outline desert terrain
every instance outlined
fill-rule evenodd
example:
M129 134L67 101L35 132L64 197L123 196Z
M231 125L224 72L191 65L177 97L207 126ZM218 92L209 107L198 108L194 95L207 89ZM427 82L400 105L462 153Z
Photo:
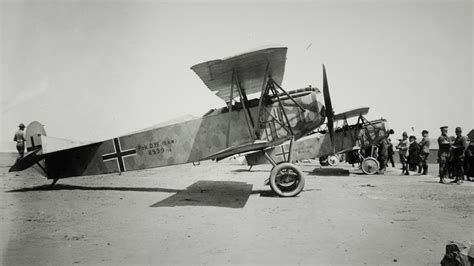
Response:
M466 243L474 241L474 182L465 182L460 185L438 184L437 165L430 165L430 176L400 176L400 165L389 169L385 175L364 176L359 170L344 162L336 167L320 167L318 163L299 163L306 178L305 190L295 198L280 198L273 195L269 187L262 185L269 175L270 165L256 166L250 172L236 160L175 166L118 174L61 179L53 188L49 188L50 181L31 168L22 172L7 173L15 155L3 153L0 157L1 190L0 195L0 252L3 265L25 264L30 265L152 264L209 265L237 264L254 265L265 264L288 265L313 264L378 265L382 264L405 265L438 265L443 256L446 243L451 240Z

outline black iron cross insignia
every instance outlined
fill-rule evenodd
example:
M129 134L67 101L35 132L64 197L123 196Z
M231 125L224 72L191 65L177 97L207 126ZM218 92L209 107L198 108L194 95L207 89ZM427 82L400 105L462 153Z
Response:
M287 159L286 160L286 155L289 154L289 151L285 151L285 149L283 145L280 145L281 148L281 152L280 153L276 153L275 156L283 156L283 160L286 161Z
M113 141L114 152L112 153L102 155L102 159L105 163L105 161L116 160L119 168L120 172L122 172L126 171L124 160L125 157L132 156L136 155L136 149L134 148L126 150L122 150L119 138L114 138Z

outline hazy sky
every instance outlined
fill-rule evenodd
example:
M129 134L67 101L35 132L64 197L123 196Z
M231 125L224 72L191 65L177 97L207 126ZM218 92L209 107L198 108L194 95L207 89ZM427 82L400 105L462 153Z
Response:
M326 64L333 105L337 113L358 106L370 106L369 119L385 117L398 136L414 127L417 136L422 129L429 129L432 138L438 136L439 125L448 125L452 134L455 126L462 126L466 131L474 126L473 93L473 5L471 1L407 2L336 1L260 3L240 2L221 4L214 2L106 1L1 1L1 39L0 150L14 150L13 136L18 124L37 120L45 124L49 136L81 140L100 140L134 131L186 114L201 115L210 109L225 104L213 95L190 69L193 64L234 55L261 47L275 45L288 47L286 71L283 85L288 91L309 85L322 87L322 63Z

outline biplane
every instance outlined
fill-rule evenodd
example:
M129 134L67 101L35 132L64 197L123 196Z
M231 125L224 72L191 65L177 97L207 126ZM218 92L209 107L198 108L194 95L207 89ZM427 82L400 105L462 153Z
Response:
M219 160L233 155L254 151L261 151L273 166L270 172L269 183L272 190L280 196L286 197L295 196L303 190L305 179L298 167L292 163L293 157L292 143L321 126L328 117L329 131L332 135L332 120L333 114L325 68L323 64L323 89L325 106L316 99L318 91L314 88L287 92L281 85L284 76L287 47L276 47L251 52L228 58L208 61L191 67L206 86L226 103L224 107L211 110L202 117L177 123L166 124L99 142L83 143L60 139L47 136L43 125L38 122L31 122L26 129L26 140L27 153L11 167L9 171L21 171L36 164L48 179L53 179L51 187L60 179L68 177L116 173L195 162L213 159ZM277 164L267 153L268 149L279 145L287 141L291 144L285 161ZM251 94L257 95L252 99Z
M250 166L249 171L254 165L267 164L268 162L267 155L277 164L287 160L288 152L292 148L293 154L292 158L293 162L319 158L324 158L325 165L336 166L339 162L339 155L350 152L355 152L362 157L360 166L363 172L367 174L375 174L379 168L378 162L376 159L376 146L385 137L387 132L385 119L381 119L370 121L364 117L369 111L369 107L363 107L334 115L333 119L336 125L332 136L328 127L321 127L304 137L294 142L292 147L290 147L291 143L284 143L280 145L266 150L266 157L261 151L250 153L245 155L246 163ZM348 118L358 117L355 124L348 124ZM370 149L371 153L364 156L358 151ZM342 121L341 126L337 124Z

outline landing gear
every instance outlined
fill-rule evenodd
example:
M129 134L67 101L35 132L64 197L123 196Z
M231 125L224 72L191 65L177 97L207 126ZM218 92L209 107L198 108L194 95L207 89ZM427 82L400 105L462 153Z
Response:
M361 168L364 173L370 175L376 174L379 169L379 164L377 160L375 158L371 157L364 158L361 164Z
M297 195L304 189L305 179L302 173L296 165L286 162L277 165L271 170L270 177L270 186L273 191L282 197L292 197Z
M265 185L269 184L273 192L277 194L282 197L293 197L299 194L303 190L305 182L305 179L301 171L297 166L291 163L292 159L293 145L294 139L292 138L290 142L288 158L286 162L281 162L277 164L265 151L264 154L266 158L273 166L268 180L266 180Z
M327 161L330 166L337 166L339 164L339 160L340 161L338 156L336 155L332 155L328 157Z

